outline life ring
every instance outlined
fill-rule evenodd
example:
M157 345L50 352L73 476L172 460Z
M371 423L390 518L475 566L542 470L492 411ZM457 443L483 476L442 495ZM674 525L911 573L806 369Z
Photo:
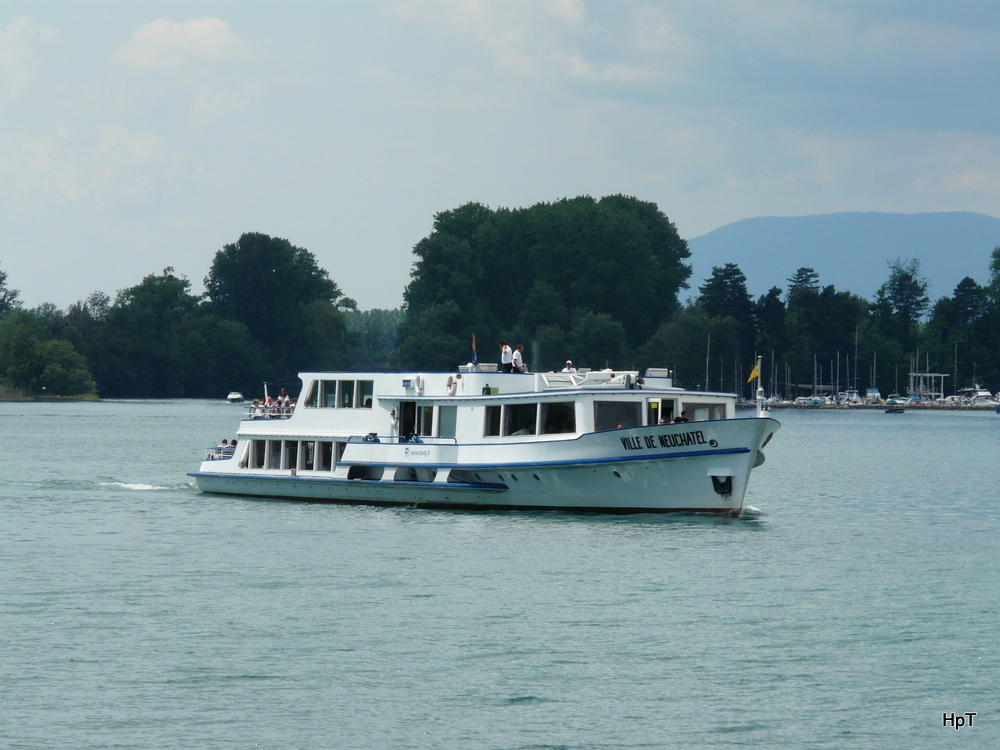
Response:
M414 380L414 385L417 392L419 394L423 392L425 383L424 378L422 374L418 374Z
M450 396L454 396L457 391L458 382L457 378L453 375L449 375L446 386L447 394Z

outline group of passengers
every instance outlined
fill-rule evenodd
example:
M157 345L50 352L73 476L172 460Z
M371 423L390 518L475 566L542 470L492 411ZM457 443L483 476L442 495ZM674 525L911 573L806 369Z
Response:
M527 364L523 360L524 347L521 343L512 349L502 338L499 342L501 353L501 358L502 372L509 373L527 373L528 369ZM567 360L564 369L561 370L562 373L576 373L577 371L571 360Z
M214 448L209 450L206 456L207 460L215 460L228 459L234 454L237 444L237 440L233 439L230 443L227 439L223 439L220 445Z
M290 398L285 388L281 388L279 395L274 397L267 395L263 400L255 398L250 409L250 417L254 419L277 418L286 418L292 415L298 399Z

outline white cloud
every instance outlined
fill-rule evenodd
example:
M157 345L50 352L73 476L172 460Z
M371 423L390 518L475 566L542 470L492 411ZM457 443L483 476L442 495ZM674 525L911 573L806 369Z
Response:
M27 89L36 75L37 61L35 50L37 43L51 43L59 39L59 31L53 27L35 24L29 17L22 17L9 24L0 28L0 78L11 97L17 97Z
M142 201L162 189L164 185L178 179L194 179L197 169L179 154L170 149L161 135L147 131L133 131L120 127L103 127L93 137L81 136L68 123L60 123L49 132L30 135L12 146L0 164L0 197L11 203L60 205L81 203L103 208Z
M201 18L179 23L163 19L159 19L140 26L128 41L121 45L113 58L122 65L144 69L169 70L197 63L231 60L245 60L253 57L253 47L234 33L228 23L217 18Z
M579 56L574 39L592 34L596 28L588 19L586 8L580 0L550 0L546 2L533 2L529 0L513 0L502 3L486 2L481 0L441 2L433 0L402 0L389 6L386 11L389 16L406 23L423 22L476 42L493 58L498 68L512 74L529 75L562 70L568 72L580 71L580 66L565 64Z

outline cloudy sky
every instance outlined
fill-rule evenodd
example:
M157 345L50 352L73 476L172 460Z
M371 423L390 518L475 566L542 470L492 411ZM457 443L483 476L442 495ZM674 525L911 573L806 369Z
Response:
M410 269L412 246L430 231L434 213L474 201L496 206L524 206L568 196L625 193L656 202L688 239L742 218L854 211L915 212L965 210L1000 216L1000 2L814 2L786 0L694 2L485 1L403 0L396 2L62 2L5 0L0 7L0 266L29 307L48 301L62 308L98 289L113 294L170 265L190 278L198 293L215 251L250 230L282 237L310 250L360 308L399 306Z

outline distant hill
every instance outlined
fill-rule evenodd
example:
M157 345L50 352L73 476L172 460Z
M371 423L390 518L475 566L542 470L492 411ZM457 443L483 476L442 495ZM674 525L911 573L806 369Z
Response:
M922 272L930 284L929 293L932 300L952 294L958 282L968 275L981 284L988 282L990 254L1000 243L1000 219L970 211L914 214L870 213L842 213L796 217L761 217L742 220L688 240L693 270L688 295L697 296L699 288L710 275L713 267L735 262L747 276L749 292L756 298L776 285L785 291L788 279L800 267L813 267L819 274L821 283L871 299L889 274L887 263L898 258L919 258Z

